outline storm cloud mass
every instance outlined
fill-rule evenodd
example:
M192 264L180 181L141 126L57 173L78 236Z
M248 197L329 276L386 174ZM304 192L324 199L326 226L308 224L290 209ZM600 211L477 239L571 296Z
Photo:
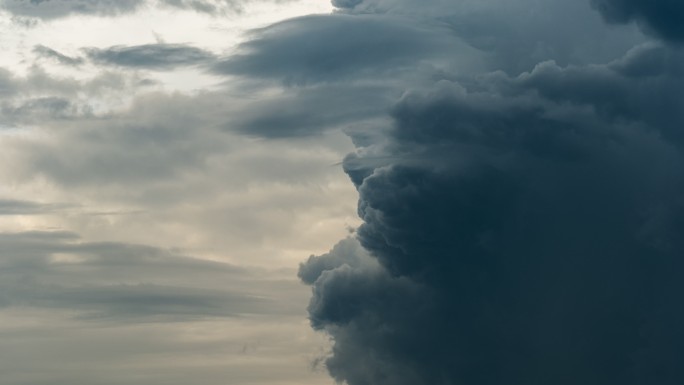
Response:
M320 257L312 257L300 266L300 278L314 288L309 310L312 327L330 335L335 343L325 364L334 379L353 385L399 385L446 384L483 385L676 384L684 381L680 360L684 346L684 310L680 304L684 291L684 200L684 136L682 52L672 41L678 40L677 28L684 23L676 2L646 2L609 1L591 3L610 21L638 20L646 31L664 39L665 43L633 41L634 47L612 60L587 64L577 57L562 65L552 55L522 73L493 71L435 76L435 82L408 90L390 110L391 122L379 138L356 137L357 151L346 158L343 166L359 192L358 212L363 222L354 235ZM360 12L403 13L412 3L399 1L336 2L337 6ZM433 2L446 15L459 6Z

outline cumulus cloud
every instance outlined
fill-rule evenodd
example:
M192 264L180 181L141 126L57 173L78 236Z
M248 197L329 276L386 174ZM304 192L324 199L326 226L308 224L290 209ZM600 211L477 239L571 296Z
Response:
M601 64L541 62L521 74L486 70L474 76L446 76L429 86L406 92L391 111L392 126L372 139L362 133L355 141L358 150L346 158L343 166L359 192L358 212L363 222L355 234L364 251L351 247L349 239L327 254L310 259L300 267L300 278L314 289L309 308L311 325L333 337L334 345L325 365L335 379L352 385L381 384L609 384L679 383L684 377L676 358L681 354L683 313L678 303L682 285L684 243L679 236L684 229L684 178L679 171L684 164L681 55L678 48L634 41L635 47L619 58Z
M681 222L684 181L677 171L683 160L679 145L663 139L656 127L644 121L606 117L592 110L592 100L574 105L526 95L527 84L517 85L516 96L472 93L458 85L444 84L440 90L424 95L409 95L396 106L391 141L382 151L389 159L382 167L363 166L364 150L346 165L360 192L359 213L364 222L358 231L358 240L385 267L386 277L374 271L338 267L327 258L309 260L300 273L307 278L311 269L325 270L315 282L310 314L313 326L330 332L336 344L328 364L332 375L351 384L528 383L598 384L611 383L639 384L656 382L664 369L668 380L683 379L676 361L677 330L670 326L662 334L652 331L663 325L675 325L682 321L676 293L681 291ZM372 358L358 353L365 350L374 352Z

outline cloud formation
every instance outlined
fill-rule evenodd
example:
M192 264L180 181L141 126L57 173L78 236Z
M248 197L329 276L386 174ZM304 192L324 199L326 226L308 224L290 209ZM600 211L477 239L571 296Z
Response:
M370 16L359 17L337 14L333 15L315 15L292 19L255 31L255 36L240 46L240 52L217 63L214 67L215 73L279 80L289 85L302 85L342 81L359 81L380 76L395 76L410 69L415 70L416 58L426 63L447 57L454 59L459 56L457 48L462 49L462 66L472 65L473 58L467 53L474 53L471 48L459 42L458 38L445 34L442 28L418 25L406 19Z
M237 0L162 0L162 4L169 6L182 9L188 9L203 13L212 14L216 14L228 10L235 12L242 11L241 1Z
M3 1L0 7L14 15L32 17L43 19L53 19L68 16L73 14L94 15L113 16L134 11L144 4L145 0L10 0Z
M37 45L33 48L35 53L42 57L54 59L61 64L71 66L75 66L79 65L83 63L83 59L79 57L74 58L63 54L55 50L45 46L41 45Z
M214 59L214 55L207 51L196 47L180 44L173 44L158 43L134 46L115 46L103 49L95 48L86 48L85 51L89 59L99 64L114 65L124 67L157 69L160 70L167 70L179 67L196 65L209 62Z
M110 242L106 243L82 242L77 234L66 232L0 233L0 265L2 269L0 307L22 307L77 310L79 317L98 319L116 318L129 321L159 320L174 321L212 317L226 317L253 314L288 314L288 308L260 294L249 293L250 287L244 282L256 279L253 272L227 264L196 259L148 246ZM1 206L10 208L9 214L33 213L39 209L47 209L28 202L6 202Z
M647 32L667 40L679 43L684 42L684 28L682 21L684 18L684 5L680 1L674 0L651 1L647 0L591 0L592 6L599 10L606 20L613 23L626 23L636 21Z
M9 215L26 215L43 214L47 212L58 211L74 207L73 205L65 204L47 204L28 201L5 199L0 199L0 216Z
M541 61L524 73L482 70L479 74L435 75L436 82L406 92L391 110L392 126L370 140L365 136L356 137L357 151L346 158L343 166L359 192L358 212L363 221L355 234L360 246L348 239L323 256L311 258L300 267L300 278L314 289L309 308L311 326L330 335L335 343L325 364L333 378L351 385L504 384L675 384L684 380L677 357L681 355L684 315L681 306L684 243L679 235L684 231L684 196L682 116L682 54L678 48L633 40L633 48L619 58L602 63ZM396 4L382 12L398 11L409 2L342 2L356 12L363 6Z

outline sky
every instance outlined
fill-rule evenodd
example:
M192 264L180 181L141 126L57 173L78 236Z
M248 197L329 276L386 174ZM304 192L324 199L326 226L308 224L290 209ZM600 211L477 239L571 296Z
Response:
M684 383L681 358L684 353L684 240L684 3L674 0L111 0L0 0L0 259L0 381L4 385L302 385L345 383L349 385L671 385Z

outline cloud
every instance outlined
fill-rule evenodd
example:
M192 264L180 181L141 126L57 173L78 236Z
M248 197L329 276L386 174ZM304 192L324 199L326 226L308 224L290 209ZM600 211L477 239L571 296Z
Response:
M111 242L107 243L83 242L77 234L66 232L0 233L2 277L0 307L23 307L74 310L81 318L94 320L115 318L130 321L155 319L173 321L211 317L228 317L252 314L287 314L290 310L258 292L249 294L250 285L245 285L246 281L269 279L256 277L254 272L227 264L190 258L170 251L147 246ZM46 210L27 203L19 204L15 202L10 205L13 214Z
M357 239L382 268L356 263L361 257L338 245L330 254L312 258L300 268L300 277L314 288L309 310L312 326L331 335L335 344L326 364L333 378L353 385L374 384L407 385L445 383L490 384L610 384L679 383L684 375L678 364L684 315L680 309L682 240L684 179L679 171L684 161L681 133L679 51L659 46L641 46L619 59L604 65L560 66L552 62L539 63L532 71L513 77L497 71L461 81L441 80L429 90L407 92L392 110L393 125L380 140L364 143L343 165L359 191L359 214L364 223L357 229Z
M57 119L69 119L75 117L80 117L91 114L90 109L86 106L81 106L75 105L67 98L51 96L52 97L45 97L33 98L21 101L18 105L4 104L0 106L0 110L3 114L4 119L11 121L41 121Z
M417 58L427 63L438 62L446 56L452 58L462 56L462 66L472 65L472 56L467 56L474 51L461 43L457 38L446 35L439 28L417 25L405 19L381 18L373 16L355 17L340 15L317 15L291 19L254 32L254 37L240 46L240 52L216 63L213 68L215 73L281 81L290 85L300 85L346 81L358 81L379 77L395 76L414 67ZM463 52L458 52L456 48L461 48Z
M681 22L684 18L684 4L675 0L656 1L640 0L591 0L592 6L600 11L605 20L612 23L626 23L636 21L646 32L657 36L666 40L679 43L684 41L684 27Z
M78 57L76 58L65 55L57 51L45 46L41 45L37 45L33 48L35 53L42 57L54 59L61 64L69 66L77 66L83 63L83 58Z
M208 63L215 59L212 53L196 47L180 44L170 44L158 43L156 44L150 44L134 46L115 46L104 49L94 48L89 48L85 49L86 55L93 61L100 64L114 65L123 67L142 68L161 70L168 70L179 67L190 66Z
M316 85L309 87L297 87L280 93L276 96L259 98L243 107L240 114L233 114L228 128L246 135L267 138L284 138L303 137L319 135L327 131L359 125L383 115L391 104L392 91L385 86Z
M198 12L217 15L216 14L227 11L238 12L242 10L242 1L226 0L162 0L162 3L168 6L183 9L190 9Z
M299 278L306 284L312 285L327 271L333 270L347 266L351 268L358 268L376 266L375 260L372 259L365 249L363 249L355 238L350 237L339 242L329 253L319 256L310 256L306 262L300 264L300 268L298 274Z
M67 204L47 204L28 201L5 199L0 199L0 216L7 215L35 215L58 211L75 207L75 206Z
M573 64L587 64L611 60L644 39L639 32L628 28L618 29L605 28L605 24L587 1L553 0L542 2L534 0L503 1L499 0L464 1L428 0L419 3L411 0L365 0L332 3L342 8L337 11L344 14L386 16L407 18L424 25L439 25L448 28L452 34L485 53L488 58L477 70L502 70L516 75L541 61L554 60L562 65Z
M12 73L8 70L4 68L0 68L0 97L6 97L14 95L18 90L17 84L15 79Z
M92 15L113 16L134 11L140 7L146 0L9 0L2 3L1 8L15 15L33 17L43 19L52 19L64 17L75 14Z
M59 122L66 124L84 119L94 119L96 115L101 115L118 107L125 98L129 98L145 86L144 80L134 73L119 71L101 71L93 76L79 79L55 74L51 68L47 69L36 64L29 68L25 75L21 76L5 69L0 69L0 124L7 127L26 128L34 125L46 127Z

